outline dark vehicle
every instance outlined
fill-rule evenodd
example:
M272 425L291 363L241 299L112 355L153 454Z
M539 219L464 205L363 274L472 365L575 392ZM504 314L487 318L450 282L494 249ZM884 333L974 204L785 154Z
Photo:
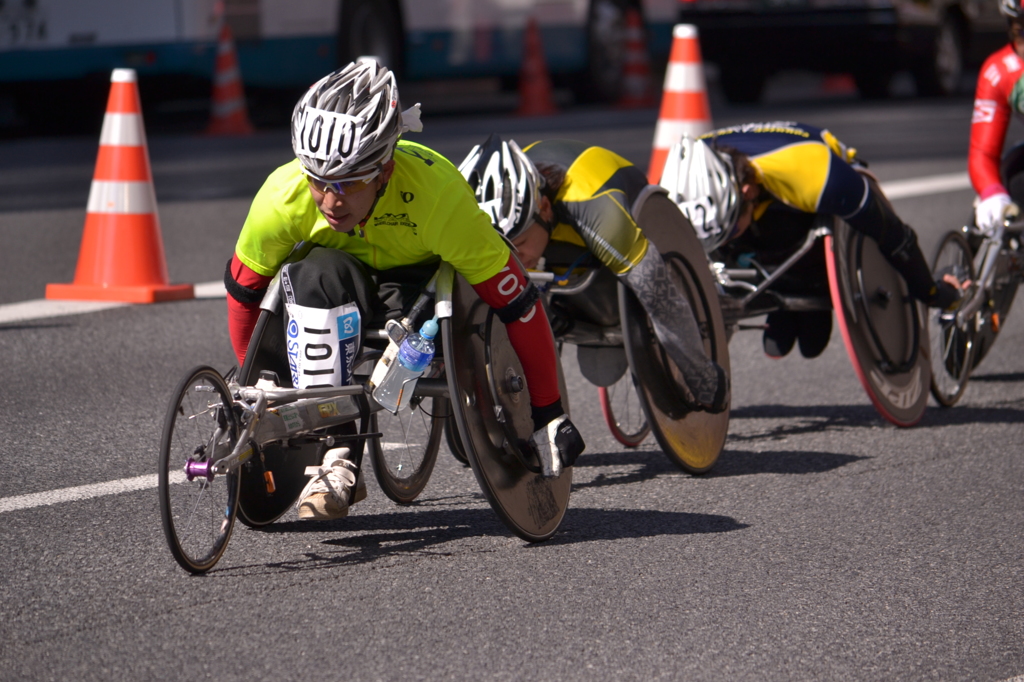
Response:
M919 95L947 95L958 91L965 66L977 65L1007 40L1006 21L999 13L996 0L694 0L680 2L679 22L698 26L704 59L718 65L722 90L731 102L755 102L760 98L766 78L784 69L807 69L824 73L851 73L862 95L870 99L888 97L892 76L900 70L911 70Z

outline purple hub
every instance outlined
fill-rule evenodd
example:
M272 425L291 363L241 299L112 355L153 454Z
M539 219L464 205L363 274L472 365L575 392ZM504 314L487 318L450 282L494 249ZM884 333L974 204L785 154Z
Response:
M189 457L184 468L188 481L191 481L198 477L204 477L209 481L214 480L214 474L211 461L198 462Z

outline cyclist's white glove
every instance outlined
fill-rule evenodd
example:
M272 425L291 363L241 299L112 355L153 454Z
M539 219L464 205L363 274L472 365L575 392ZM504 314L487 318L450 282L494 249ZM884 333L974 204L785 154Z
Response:
M975 225L985 233L989 233L1001 224L1013 202L1007 193L997 193L979 202L975 210Z

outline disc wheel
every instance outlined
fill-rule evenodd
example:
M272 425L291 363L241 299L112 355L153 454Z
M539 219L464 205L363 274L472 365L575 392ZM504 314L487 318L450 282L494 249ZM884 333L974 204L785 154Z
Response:
M644 411L632 373L627 371L614 385L606 387L598 387L599 399L604 419L613 437L624 446L631 448L637 447L644 441L651 431Z
M669 459L685 471L694 474L706 472L714 466L725 442L729 421L729 409L717 414L688 410L682 398L683 376L659 343L644 309L634 295L620 282L619 289L620 313L629 365L638 382L638 395L655 438ZM694 312L703 338L705 354L730 374L728 341L717 293L704 251L692 228L673 203L665 195L655 194L647 200L640 215L639 223L648 239L653 242L664 259L669 275Z
M234 472L214 474L210 466L231 453L237 441L239 426L232 407L233 401L225 382L217 371L209 367L202 366L194 369L179 383L166 417L161 442L158 475L158 486L163 530L171 552L177 562L187 571L198 574L208 571L222 556L231 535L236 516L240 477Z
M897 426L912 426L920 420L926 408L931 371L928 348L928 329L921 324L916 303L912 299L901 276L886 262L874 241L855 231L839 219L827 218L833 234L826 238L825 251L832 303L848 354L857 376L879 414Z
M572 479L572 468L567 466L557 478L541 477L538 461L518 448L519 440L528 440L533 430L529 395L521 365L509 341L503 325L464 279L456 274L452 317L442 320L442 332L451 405L458 428L458 436L482 491L497 515L514 534L530 542L544 541L555 533L567 510ZM568 396L560 363L556 363L563 408L568 412Z
M950 313L937 309L922 310L927 320L932 374L930 386L932 395L941 406L948 407L954 405L961 397L967 385L973 364L974 335L973 319L962 325L957 324L955 312ZM958 232L951 232L946 234L940 243L932 269L934 278L939 279L950 273L961 282L974 280L973 264L970 248L965 238Z
M376 478L381 488L388 497L399 504L408 504L414 501L426 486L434 468L448 411L448 400L444 398L425 397L414 399L395 414L383 409L372 414L370 430L384 434L378 439L369 439L369 448Z

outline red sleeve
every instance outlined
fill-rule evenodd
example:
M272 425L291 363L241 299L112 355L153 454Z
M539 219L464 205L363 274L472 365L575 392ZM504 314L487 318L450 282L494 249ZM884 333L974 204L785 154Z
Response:
M244 363L247 347L260 313L259 303L242 303L229 294L227 300L229 333L234 351L240 366ZM257 290L266 289L272 278L268 276L260 275L241 262L235 254L232 259L230 266L230 273L237 283L247 288Z
M1000 158L1011 116L1010 97L1013 87L1022 74L1020 60L1009 45L990 56L979 71L971 128L968 168L971 181L975 190L982 199L997 193L1006 193L1000 177Z
M533 407L548 407L560 398L557 376L557 356L550 326L541 302L537 301L525 315L505 327L510 341L522 365L531 399ZM497 275L474 286L477 293L484 302L494 309L504 308L525 289L528 283L526 277L511 254L507 264Z

